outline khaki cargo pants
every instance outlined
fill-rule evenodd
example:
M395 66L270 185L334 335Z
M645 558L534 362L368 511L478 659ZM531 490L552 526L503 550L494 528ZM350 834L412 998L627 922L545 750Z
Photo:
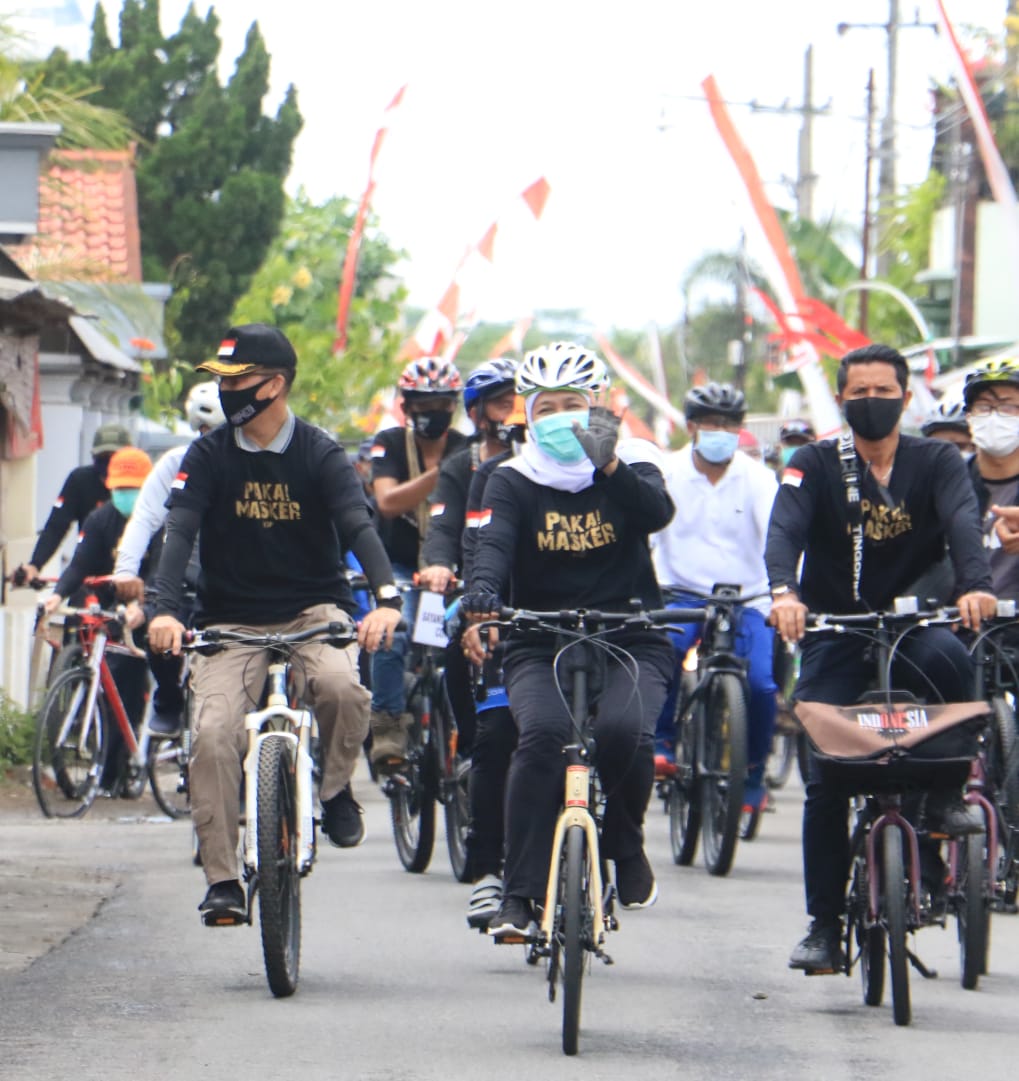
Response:
M204 873L209 884L239 878L237 854L243 758L248 750L243 715L258 706L271 658L267 651L236 646L210 656L193 655L191 682L194 698L192 755L190 772L192 819L199 838ZM318 724L322 761L321 799L328 800L340 792L349 782L368 731L370 694L359 682L357 644L338 649L324 642L301 645L292 667L299 696L314 712ZM217 624L217 628L256 633L276 632L288 633L329 621L349 622L351 617L333 604L309 607L291 622L256 626Z

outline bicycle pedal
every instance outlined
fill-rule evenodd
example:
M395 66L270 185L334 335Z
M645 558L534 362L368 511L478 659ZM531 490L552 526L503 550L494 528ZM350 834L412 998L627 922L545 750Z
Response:
M213 912L201 913L203 926L214 927L241 926L250 922L246 915L241 915L233 913Z
M821 969L820 968L810 969L803 970L806 977L835 975L840 974L843 970L833 967Z

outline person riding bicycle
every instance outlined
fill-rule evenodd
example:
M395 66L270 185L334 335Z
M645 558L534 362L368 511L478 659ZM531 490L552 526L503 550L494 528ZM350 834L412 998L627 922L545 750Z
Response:
M472 573L462 605L473 623L495 617L505 600L519 608L550 611L578 608L626 612L635 598L649 609L661 604L646 538L670 521L674 509L659 468L648 461L623 462L617 454L618 419L595 403L608 384L605 365L593 351L571 342L555 342L528 353L516 374L516 390L525 397L528 437L519 454L494 470L486 485ZM504 669L518 740L507 781L504 897L488 931L497 938L533 933L535 900L544 896L564 767L562 749L571 737L572 719L560 696L552 663L556 650L555 636L507 641ZM617 891L624 908L651 906L658 895L654 875L643 849L643 819L653 784L653 729L671 678L672 652L665 634L642 632L605 636L635 659L637 672L610 659L606 665L594 722L598 769L606 796L602 854L615 862ZM470 658L479 664L485 658L476 626L463 639Z
M787 465L798 448L813 442L817 439L816 431L810 422L801 418L789 418L780 425L779 432L779 443L781 462L782 467Z
M353 600L340 561L341 544L352 549L365 570L378 604L358 626L358 644L371 651L389 642L400 617L399 596L360 481L342 449L320 430L295 417L287 402L298 364L292 344L277 328L260 323L230 327L215 359L197 366L219 377L219 400L228 422L190 444L172 486L163 555L156 576L156 614L148 630L153 649L179 653L185 629L180 619L184 574L197 534L202 568L198 586L197 626L289 633L328 621L352 623ZM195 703L191 771L192 819L199 838L208 890L199 908L207 926L245 919L246 897L238 878L237 849L240 789L246 742L244 715L260 698L270 658L268 652L237 649L194 659L191 674ZM322 828L334 845L353 848L365 838L362 815L349 784L367 728L367 693L358 680L357 648L316 643L301 649L299 694L308 698L317 718L322 750Z
M947 443L902 435L898 427L908 398L908 365L899 351L876 343L844 355L837 373L838 400L851 431L844 440L828 439L799 448L786 467L771 516L765 554L772 595L772 621L785 642L802 642L802 663L794 698L837 705L853 704L869 689L875 673L867 645L854 635L804 635L807 611L836 613L889 609L897 596L910 594L913 581L941 559L947 540L956 576L956 596L963 624L973 629L996 612L989 565L983 545L976 501L960 455ZM812 760L803 817L803 854L807 912L813 918L809 933L794 949L789 966L818 974L842 970L841 925L849 863L848 804L846 796L822 783L816 760ZM971 695L972 665L965 645L945 626L922 627L902 639L892 673L893 686L923 697L960 702ZM974 825L960 800L940 808L946 828L962 832Z
M144 581L139 572L142 556L154 535L162 531L167 515L166 502L189 445L185 444L168 449L160 458L143 484L117 549L114 573L118 598L144 601ZM173 737L179 732L184 699L181 684L181 659L155 653L149 649L149 664L155 683L150 727L158 736ZM194 384L188 394L185 403L185 415L192 430L201 435L225 422L218 396L219 388L214 381ZM199 572L196 547L186 573L186 581L193 592Z
M964 458L968 458L975 450L974 442L966 412L966 407L964 401L942 400L924 419L921 425L922 436L943 440L954 444Z
M77 467L68 474L39 535L28 563L20 565L14 572L13 579L15 585L31 585L62 543L72 523L77 524L80 530L88 514L109 501L110 495L106 480L108 468L112 455L121 448L130 446L131 440L127 429L117 423L103 424L96 430L92 445L92 464Z
M477 519L483 483L475 490L474 480L480 475L488 476L524 438L523 406L515 391L516 362L503 357L484 362L466 378L463 396L465 410L477 430L467 447L448 458L442 465L436 490L430 498L431 519L422 549L421 586L444 593L457 570L466 578L465 550L477 532L471 527ZM468 793L470 826L467 838L467 876L474 885L468 904L468 926L483 931L498 909L502 898L503 796L510 755L516 743L516 732L501 683L501 657L493 657L486 666L486 692L483 700L475 704L472 677L461 648L459 635L454 635L446 652L446 684L459 729L458 749L472 757Z
M702 607L716 583L739 585L744 596L757 597L740 610L736 641L736 655L748 659L749 707L748 756L749 769L743 797L747 808L759 811L765 800L764 768L775 724L776 704L773 671L774 631L765 621L770 609L764 546L777 483L773 470L737 451L740 427L745 413L745 395L730 384L712 383L690 389L683 404L691 443L671 455L665 478L677 512L668 527L653 537L653 554L657 577L670 607ZM675 772L676 710L684 658L701 633L700 626L692 624L670 635L677 653L673 683L656 728L656 772L667 775Z
M462 387L461 375L453 363L434 356L408 362L401 374L397 387L406 421L405 427L385 429L376 435L372 449L372 485L383 542L398 581L409 585L420 566L420 547L427 531L430 514L427 499L436 487L441 463L466 445L466 436L450 427ZM370 721L372 737L371 761L376 771L384 775L402 768L411 718L407 712L404 678L410 635L400 631L391 648L379 650L372 659L371 673L372 699ZM405 597L404 614L408 627L413 627L417 609L417 594L410 590Z

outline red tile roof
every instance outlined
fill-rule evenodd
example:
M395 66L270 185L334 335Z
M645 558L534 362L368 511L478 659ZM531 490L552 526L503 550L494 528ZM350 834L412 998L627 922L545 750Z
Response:
M38 232L35 237L7 250L33 277L53 280L142 281L140 231L139 227L133 149L123 150L62 150L51 153L48 169L40 175L40 203Z

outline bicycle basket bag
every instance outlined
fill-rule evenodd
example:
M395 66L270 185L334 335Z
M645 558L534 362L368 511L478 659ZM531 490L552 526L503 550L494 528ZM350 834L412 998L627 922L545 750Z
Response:
M989 710L985 701L932 705L894 701L860 704L843 707L814 702L796 702L792 710L803 727L818 761L822 780L856 792L868 794L916 789L958 788L964 785L978 751L979 738L988 721Z

